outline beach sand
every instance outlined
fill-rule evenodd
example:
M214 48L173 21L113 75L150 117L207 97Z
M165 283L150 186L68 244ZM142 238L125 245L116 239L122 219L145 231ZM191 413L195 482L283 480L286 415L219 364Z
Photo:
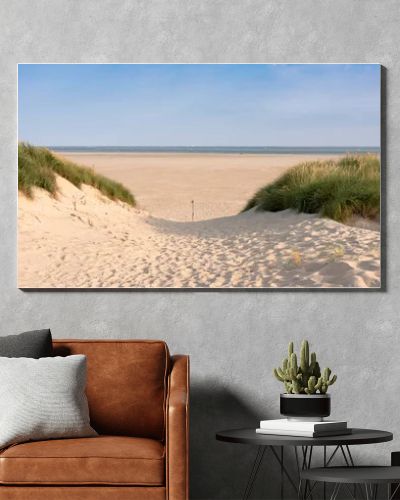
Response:
M327 155L292 155L207 154L157 153L103 153L99 154L87 153L61 153L62 156L76 163L94 168L97 172L120 182L130 189L135 196L140 207L155 217L179 221L192 221L192 200L194 200L195 220L204 220L238 214L259 188L273 181L290 167L303 161L324 160L336 157Z
M380 232L341 224L317 216L286 211L277 213L255 212L238 213L255 190L274 179L290 166L305 159L291 156L267 157L240 155L208 155L199 159L197 155L138 155L125 154L77 155L65 155L80 164L95 166L97 171L122 182L131 188L139 203L139 208L133 208L123 203L109 200L92 187L83 186L81 191L61 177L57 179L60 189L56 199L43 190L35 189L33 201L19 193L19 284L20 288L141 287L272 287L378 287L380 283ZM191 222L191 198L195 198L196 220Z

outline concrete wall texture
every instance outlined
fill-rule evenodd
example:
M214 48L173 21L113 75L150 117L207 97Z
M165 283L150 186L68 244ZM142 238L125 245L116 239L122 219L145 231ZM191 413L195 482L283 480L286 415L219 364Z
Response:
M50 326L55 337L142 338L161 338L167 341L173 353L190 353L192 366L191 477L191 499L240 499L255 450L247 446L216 443L214 433L219 429L242 426L255 426L260 418L278 417L279 384L271 377L271 369L278 363L289 340L309 339L317 349L323 364L329 363L340 377L332 390L334 417L347 418L352 425L393 430L395 441L386 444L360 447L354 453L360 462L390 463L390 451L400 449L400 428L398 384L400 377L399 283L400 209L399 187L400 133L400 6L398 0L206 0L198 1L176 0L84 0L16 0L12 2L0 1L0 310L2 335ZM17 215L17 62L123 63L156 62L295 62L299 63L376 62L386 66L387 155L386 168L387 281L385 292L123 292L24 292L17 289L16 273ZM270 456L264 462L253 498L276 496L277 486L267 471L271 461Z

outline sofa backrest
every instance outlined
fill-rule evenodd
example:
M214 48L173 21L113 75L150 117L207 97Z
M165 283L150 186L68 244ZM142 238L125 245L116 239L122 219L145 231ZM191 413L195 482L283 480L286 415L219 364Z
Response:
M100 434L133 436L151 438L160 440L164 439L165 431L165 404L167 388L167 379L170 367L170 357L167 346L163 341L97 340L53 340L54 356L64 356L74 354L83 354L87 356L88 376L86 393L88 398L91 422L94 429Z

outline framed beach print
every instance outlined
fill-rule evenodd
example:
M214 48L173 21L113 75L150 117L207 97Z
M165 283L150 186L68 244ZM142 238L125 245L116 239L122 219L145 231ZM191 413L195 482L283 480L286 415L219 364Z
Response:
M380 142L381 66L371 64L19 64L18 75L18 286L24 289L115 288L122 289L379 289L381 285L381 146Z

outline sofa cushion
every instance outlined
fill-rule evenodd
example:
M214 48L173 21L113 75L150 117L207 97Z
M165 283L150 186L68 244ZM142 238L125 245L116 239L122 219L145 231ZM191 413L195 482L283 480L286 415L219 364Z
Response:
M21 444L8 448L0 454L0 484L35 484L40 483L46 485L84 485L88 484L109 485L163 485L165 481L165 467L164 446L158 441L142 438L111 436L101 436L92 438L82 438L33 442Z
M165 402L170 359L166 344L161 341L141 341L75 340L54 340L53 345L55 355L83 354L87 356L88 374L86 393L88 397L91 425L99 434L143 437L162 440L165 433Z
M45 329L41 330L37 330L24 332L20 334L0 337L0 356L5 357L16 357L39 358L52 356L52 338L50 329Z

